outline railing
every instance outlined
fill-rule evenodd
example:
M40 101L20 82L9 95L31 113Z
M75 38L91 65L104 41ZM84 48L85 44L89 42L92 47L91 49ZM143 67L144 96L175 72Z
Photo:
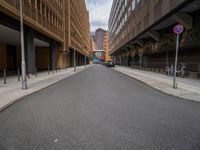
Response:
M33 21L35 25L39 25L38 24L49 30L52 33L56 35L61 38L65 37L61 29L48 20L46 16L36 9L34 5L33 5L27 0L23 0L24 4L23 7L24 5L23 11L24 9L24 15L28 17ZM16 12L18 10L20 10L20 0L1 0L5 2L2 3L6 3L10 5L13 10L11 11ZM46 1L47 5L48 5L48 3L52 3L50 5L54 5L57 12L61 14L62 14L62 11L59 7L55 1L51 0L52 1Z
M153 71L156 70L154 71L162 69L165 70L166 67L171 67L169 66L174 65L174 62L167 62L169 63L163 62L142 62L144 63L139 64L141 63L131 63L131 66L134 68L146 68ZM200 67L199 69L200 65L200 62L179 62L178 65L183 64L185 64L187 72L188 71L195 72L199 72L200 70L199 71Z

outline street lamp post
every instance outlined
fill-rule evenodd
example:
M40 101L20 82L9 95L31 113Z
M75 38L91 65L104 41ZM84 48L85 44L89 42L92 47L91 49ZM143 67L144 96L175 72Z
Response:
M22 0L20 0L20 18L21 34L21 63L22 79L22 90L26 90L27 88L26 72L26 67L25 56L24 41L24 34L23 19L23 4Z

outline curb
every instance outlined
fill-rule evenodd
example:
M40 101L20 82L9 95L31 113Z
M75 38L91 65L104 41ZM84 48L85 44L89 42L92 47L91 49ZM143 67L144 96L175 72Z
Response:
M157 88L141 80L135 78L120 71L113 68L112 69L112 70L122 74L130 78L138 81L152 88L157 91L169 96L175 97L181 100L195 102L196 103L200 103L200 101L199 101L192 99L187 99L183 97L179 96L164 92L165 91L160 90Z
M79 73L85 70L86 69L90 68L89 67L82 69L76 71L78 72L75 72L75 73L64 78L48 85L43 87L43 88L40 89L28 94L16 99L15 99L12 101L8 103L2 107L0 108L0 112L1 112L8 108L17 102L27 97L36 93L49 87L66 79L69 77L70 77Z

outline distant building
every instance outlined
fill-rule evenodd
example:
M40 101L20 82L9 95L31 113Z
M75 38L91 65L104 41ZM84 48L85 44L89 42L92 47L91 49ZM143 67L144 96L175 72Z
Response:
M90 41L91 39L90 44L91 48L90 46L91 51L95 51L96 47L95 42L95 36L91 31L91 37Z
M104 50L105 48L104 44L106 32L108 31L105 30L100 28L96 30L95 33L95 43L96 47L95 45L96 49L97 50Z
M94 63L99 63L111 60L109 53L110 53L109 44L109 35L108 31L107 31L103 29L100 28L95 31L95 35L93 36L95 44L95 50L93 51L94 57Z

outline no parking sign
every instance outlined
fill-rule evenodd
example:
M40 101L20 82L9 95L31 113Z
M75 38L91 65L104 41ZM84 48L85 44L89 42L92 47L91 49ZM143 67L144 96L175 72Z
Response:
M174 32L177 36L176 43L176 47L175 62L174 76L173 83L173 88L177 88L176 78L177 68L178 57L179 43L180 34L184 31L184 29L183 25L179 24L174 27Z
M177 34L181 34L184 30L184 29L183 25L179 25L181 24L177 25L174 27L174 33Z

